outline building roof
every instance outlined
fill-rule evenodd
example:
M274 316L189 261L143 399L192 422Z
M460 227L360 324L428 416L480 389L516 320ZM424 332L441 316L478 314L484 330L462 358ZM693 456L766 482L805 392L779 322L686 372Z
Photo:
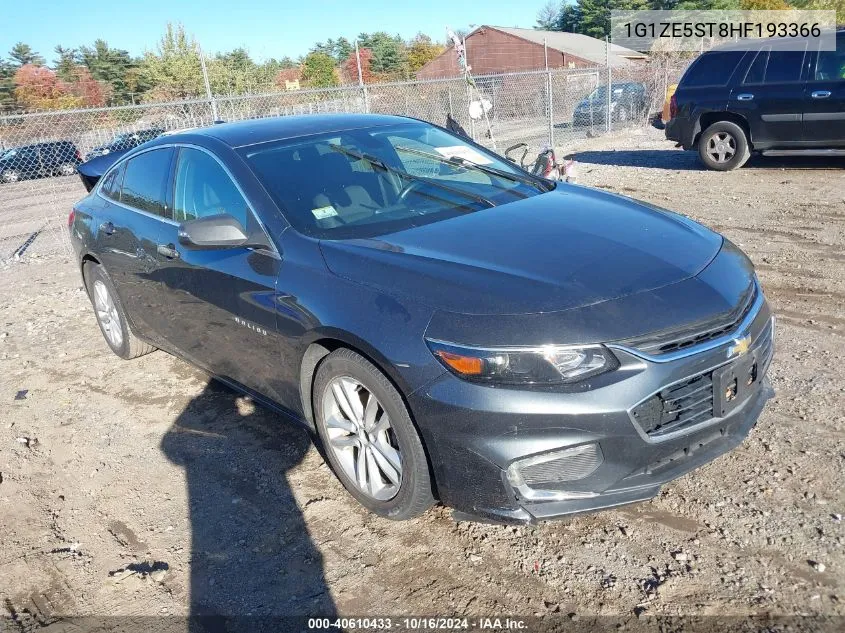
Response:
M492 26L483 26L478 28L474 32L486 28L492 28L519 38L541 45L545 42L548 47L595 63L599 65L605 65L607 60L606 45L604 41L582 34L566 32ZM634 50L611 44L610 66L623 66L629 64L631 59L646 59L648 55Z

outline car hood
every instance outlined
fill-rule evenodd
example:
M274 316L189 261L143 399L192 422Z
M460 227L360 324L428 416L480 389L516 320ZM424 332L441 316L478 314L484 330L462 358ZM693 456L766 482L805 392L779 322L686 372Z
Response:
M722 243L721 236L681 216L620 196L583 187L559 184L555 191L497 207L371 239L321 241L321 248L328 268L336 275L379 289L383 293L406 296L441 310L465 314L522 314L566 310L652 290L695 276L717 255Z

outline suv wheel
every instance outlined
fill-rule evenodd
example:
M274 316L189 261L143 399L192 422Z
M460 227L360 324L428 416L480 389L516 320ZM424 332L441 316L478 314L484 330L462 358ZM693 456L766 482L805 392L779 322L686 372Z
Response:
M426 456L419 437L401 397L393 385L374 365L352 350L341 348L329 354L320 365L315 378L313 395L316 426L326 456L333 470L349 493L364 506L378 515L395 520L409 519L421 514L431 506L434 500Z
M750 156L748 140L743 129L735 123L728 121L719 121L706 128L701 134L698 145L700 159L708 168L721 171L729 171L740 167L745 164Z
M20 181L20 173L15 170L7 170L2 173L2 181L6 183L11 183Z
M83 268L83 277L94 308L97 321L105 340L114 353L120 357L127 360L141 356L155 350L154 347L140 340L131 332L124 309L115 291L113 283L102 266L98 264L90 263Z
M60 175L67 176L74 175L77 171L74 163L66 163L59 166L59 171Z

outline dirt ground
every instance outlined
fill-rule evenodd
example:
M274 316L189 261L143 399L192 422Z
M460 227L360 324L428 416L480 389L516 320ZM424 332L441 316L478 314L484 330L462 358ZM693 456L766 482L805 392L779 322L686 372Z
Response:
M652 130L621 139L591 139L578 148L578 183L604 188L679 211L724 233L751 256L778 318L775 361L769 374L777 393L743 446L669 485L651 502L531 527L504 527L456 521L440 506L414 522L394 523L368 514L343 491L303 432L213 382L200 372L161 351L127 363L112 355L101 337L75 267L63 257L28 257L0 268L0 613L20 628L41 626L70 615L302 614L381 615L525 615L572 620L593 615L671 614L845 614L845 347L845 162L758 159L739 171L724 174L699 170L695 155L674 149Z

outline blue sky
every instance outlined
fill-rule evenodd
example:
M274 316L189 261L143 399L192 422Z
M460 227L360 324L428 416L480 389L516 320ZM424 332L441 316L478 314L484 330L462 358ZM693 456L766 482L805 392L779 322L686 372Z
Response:
M465 28L472 24L531 27L544 0L421 0L416 2L405 0L245 0L120 0L116 2L87 4L65 0L6 0L0 30L0 52L4 57L15 41L27 42L51 63L54 57L53 49L56 44L74 47L91 43L100 36L111 44L137 55L154 47L169 21L183 23L187 32L194 35L208 54L244 45L255 59L304 55L314 42L341 36L351 39L360 32L382 30L408 38L421 31L442 42L445 37L445 27Z

